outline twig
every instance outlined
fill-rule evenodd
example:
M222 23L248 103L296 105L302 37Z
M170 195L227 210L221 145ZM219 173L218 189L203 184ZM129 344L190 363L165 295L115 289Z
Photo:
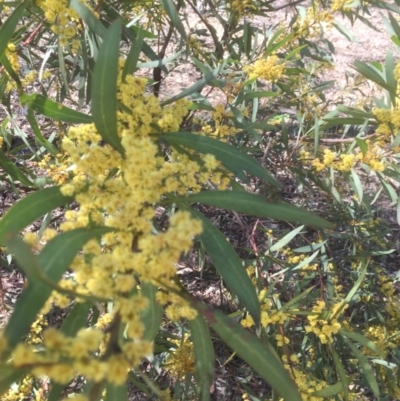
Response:
M29 45L37 34L44 24L45 20L43 19L30 35L29 35L27 39L24 40L21 44L21 46L25 46Z

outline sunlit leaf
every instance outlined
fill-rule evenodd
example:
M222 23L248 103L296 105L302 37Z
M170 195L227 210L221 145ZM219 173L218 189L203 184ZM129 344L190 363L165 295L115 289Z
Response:
M22 185L34 187L35 186L30 179L28 179L24 173L19 169L13 161L11 161L0 149L0 167L6 172L16 181L20 181Z
M55 209L56 207L67 204L72 201L72 197L67 197L61 194L59 187L49 187L27 196L12 206L0 220L0 242L1 244L8 233L17 233L36 220L45 214Z
M93 83L91 100L92 104L92 112L94 123L99 133L104 140L120 153L124 155L124 150L122 146L120 137L118 136L117 119L117 110L118 106L117 97L117 83L118 69L119 47L121 31L121 20L116 20L108 30L101 48L94 70Z
M176 28L180 35L182 39L182 40L186 41L187 37L186 30L183 25L178 12L172 0L160 0L160 2L169 18L170 18L172 25Z
M164 139L172 144L177 143L177 144L194 150L204 154L213 154L224 166L235 174L239 171L245 171L256 176L277 187L281 187L281 184L274 178L252 157L238 150L233 146L214 139L186 132L177 132L173 133L165 133L159 138Z
M133 42L132 41L131 47L124 65L122 76L122 79L125 80L126 75L134 73L136 69L139 58L140 53L142 49L144 36L144 31L140 28L137 36Z
M239 257L234 249L225 236L206 218L200 213L190 208L194 218L201 220L203 228L200 238L206 251L211 258L214 264L216 269L229 287L247 309L257 324L260 322L260 308L258 298L254 287Z
M330 344L329 348L335 365L336 370L338 373L342 386L342 390L344 394L344 401L348 401L348 387L349 381L346 374L344 367L340 359L340 357L333 346Z
M19 5L13 12L5 21L2 25L0 29L0 57L2 56L7 47L10 40L13 36L15 29L23 14L26 8L30 2L29 0L24 0Z
M290 241L298 235L304 227L304 225L301 226L291 231L282 238L280 239L272 246L268 249L272 252L276 251L282 248L287 245Z
M198 316L194 319L189 320L189 327L195 355L195 374L198 392L198 401L210 401L210 387L214 379L215 363L215 359L213 346L208 328L202 316L199 313Z
M163 309L161 305L156 301L157 288L150 283L145 282L141 284L141 290L142 294L148 301L148 305L146 309L141 312L141 319L144 324L145 328L143 336L144 340L153 341L160 327L161 322L163 314Z
M0 366L0 395L1 395L8 391L13 383L19 382L28 373L26 369L20 369L16 370L13 366L9 364L5 364L1 363Z
M108 383L106 387L106 394L104 400L107 401L127 401L128 399L128 392L127 385L125 384L121 385L117 385L110 383Z
M235 322L234 320L226 316L221 312L212 310L200 302L194 302L195 306L206 318L213 329L230 348L236 352L238 356L251 366L263 379L287 401L302 401L298 392L297 387L285 369L277 356L260 342L255 336Z
M375 397L380 398L380 393L379 386L372 368L368 361L367 357L349 340L346 339L346 342L350 348L354 355L358 361L364 375Z
M186 198L190 203L195 202L248 214L254 216L270 218L283 221L290 221L323 228L332 228L333 224L320 217L317 216L312 213L292 205L284 203L276 203L268 202L263 196L241 191L204 191L197 194L191 195Z
M26 105L36 112L57 121L62 121L75 124L87 124L92 122L92 117L86 114L81 113L75 110L69 108L59 103L53 101L46 97L39 94L23 94L20 98L22 104Z
M94 14L82 1L78 0L70 0L70 5L77 13L88 26L91 31L95 33L101 37L107 36L107 31L106 29Z
M68 314L63 322L61 326L60 331L67 336L73 337L81 328L86 328L89 311L92 306L89 302L76 302L73 308Z

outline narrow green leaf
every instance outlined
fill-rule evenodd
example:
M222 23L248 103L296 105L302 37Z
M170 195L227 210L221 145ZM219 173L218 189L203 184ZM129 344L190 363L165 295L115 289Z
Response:
M23 185L28 186L34 187L35 186L22 172L15 164L16 163L12 162L0 149L0 167L6 172L16 181L20 181Z
M11 385L16 382L20 382L23 378L28 372L26 370L22 370L20 369L16 370L12 365L8 364L0 364L0 396L4 393L9 390Z
M377 174L380 181L385 191L389 197L393 204L397 204L399 197L396 190L393 187L388 181L384 179L381 174Z
M288 244L291 240L299 234L304 227L304 225L301 226L291 231L282 238L276 243L269 248L270 251L273 252L282 248Z
M5 92L8 81L8 76L7 74L3 74L0 78L0 102L1 102L4 96L4 92Z
M122 80L124 81L126 76L135 72L139 58L140 53L142 49L144 37L144 33L143 29L139 29L137 36L133 42L132 41L131 47L124 65L122 76Z
M161 59L157 59L152 61L142 62L138 62L137 64L137 68L157 68L166 69L165 65L166 65L177 59L184 51L185 50L181 50ZM143 42L143 48L146 43L147 42ZM164 104L163 102L162 105Z
M161 135L160 138L164 139L172 144L174 143L194 150L204 154L210 153L214 155L225 167L231 171L237 169L244 170L252 174L274 186L280 188L281 186L280 182L274 178L252 157L238 150L233 146L214 139L186 132L177 132L173 133L166 133Z
M351 175L355 190L358 198L358 203L362 204L361 203L363 198L363 190L361 181L359 177L354 168L352 168L351 171Z
M160 0L160 2L169 18L170 18L172 26L176 28L178 31L182 40L186 42L187 40L187 36L186 31L183 25L178 12L172 0Z
M239 96L238 102L252 99L261 98L271 97L275 97L279 96L279 93L275 92L267 91L258 91L254 92L251 92L243 94L243 96Z
M321 129L326 130L327 130L332 127L335 127L339 125L362 125L365 121L366 120L362 118L348 117L341 118L337 117L339 118L323 118L323 122L327 122L321 126Z
M299 270L308 265L316 258L320 251L318 250L311 255L305 259L303 260L295 266L294 267L290 266L282 270L278 270L280 271L276 273L270 275L271 278L277 276L278 276L286 272L287 271L293 272Z
M18 92L20 94L22 94L23 90L22 83L18 75L14 70L8 59L4 53L0 58L0 61L2 65L8 74L15 82L17 86Z
M375 353L383 358L385 358L385 352L378 347L374 342L370 340L362 334L357 332L349 331L342 329L339 332L340 335L344 336L353 340L368 348Z
M396 103L397 81L394 74L395 66L392 53L388 50L387 49L385 64L385 75L386 81L388 85L391 89L389 91L391 98L392 103L395 108Z
M319 249L323 246L324 246L327 241L326 240L321 242L296 248L291 251L299 253L305 253L314 251Z
M282 309L281 307L280 311L289 311L290 313L290 308L295 305L302 299L306 297L310 292L314 290L314 288L316 287L312 286L296 296L286 303L287 304L282 305Z
M126 384L120 385L118 386L111 383L108 383L106 387L106 392L105 401L127 401L128 399L128 393L127 386Z
M398 366L397 363L392 363L385 360L379 359L372 359L371 362L377 364L384 366L389 369L393 370L397 369Z
M43 136L32 110L28 108L27 116L26 117L34 133L36 141L42 146L50 153L55 157L58 153L59 155L59 150Z
M351 116L355 118L366 119L374 119L375 117L373 113L347 106L341 104L337 106L337 111L344 113Z
M314 134L314 157L317 157L318 152L319 148L319 136L320 128L317 114L315 114Z
M53 210L57 207L68 203L72 201L72 197L67 197L62 194L59 187L49 187L29 195L24 198L11 207L7 212L0 220L0 243L3 243L6 234L11 232L16 233L45 214Z
M58 401L63 398L61 396L65 388L65 385L56 383L57 382L51 381L51 389L49 393L47 401Z
M60 41L58 41L58 55L59 67L59 71L63 84L63 88L65 91L67 97L70 97L70 93L69 86L70 85L69 78L67 72L67 67L66 67L64 54L63 47Z
M203 87L211 82L216 78L217 72L219 72L220 68L219 66L217 69L213 70L213 72L207 74L202 78L194 84L186 89L185 89L178 94L173 96L162 102L161 101L161 106L165 106L174 102L182 98L184 98L200 91Z
M393 89L385 82L385 81L380 73L372 66L357 60L357 61L354 62L354 68L359 72L365 77L370 80L376 83L383 88L389 91Z
M217 270L228 286L238 298L241 303L246 307L257 326L260 321L260 307L257 295L254 287L241 261L234 248L229 243L224 235L206 218L200 213L192 209L189 209L194 218L201 220L203 228L200 238L206 251L211 258Z
M399 38L400 40L400 26L396 19L395 18L391 13L388 13L388 14L392 28L398 39Z
M221 312L212 310L205 305L197 301L193 301L194 306L207 318L213 329L230 348L236 352L238 356L251 366L263 379L287 401L302 401L295 384L275 354L267 348L251 333L243 328L232 319L226 316Z
M37 282L42 279L42 272L39 266L37 259L33 255L30 246L19 237L15 234L11 234L7 239L6 237L5 243L10 253L14 255L14 257L17 261L19 266L24 272L27 278L30 283L35 281Z
M379 399L380 395L379 386L376 379L374 372L371 366L368 361L367 357L349 340L345 339L346 343L348 344L352 351L354 355L358 360L359 364L366 379L374 395Z
M197 194L192 195L185 198L189 202L197 202L208 205L230 210L234 210L238 212L260 217L264 217L284 221L298 222L306 225L324 228L332 228L333 224L320 217L317 216L310 212L301 209L293 205L283 203L269 203L263 196L240 191L204 191Z
M92 122L92 117L86 114L81 113L75 110L69 108L59 103L55 102L44 96L39 94L23 94L20 98L21 104L25 104L33 110L38 113L51 118L52 120L62 121L74 124L87 124Z
M157 288L150 283L143 282L141 285L141 291L143 296L147 299L149 303L147 308L141 313L141 319L145 326L145 330L143 336L144 339L150 341L154 341L156 335L159 330L163 314L163 309L161 305L156 301Z
M118 136L117 119L117 109L118 105L117 98L117 84L118 68L119 48L121 29L121 20L116 20L108 30L101 48L94 70L92 93L91 97L93 120L98 131L104 140L120 153L124 155L124 150L122 146L120 137Z
M108 34L106 29L93 13L82 1L78 0L70 0L70 6L77 12L80 17L87 25L91 31L101 37L104 37Z
M68 314L64 320L61 326L60 331L65 335L70 337L75 336L78 331L82 328L87 327L87 321L89 312L92 306L89 302L80 303L82 302L76 302L72 310Z
M215 363L215 359L213 346L208 328L202 315L198 314L196 318L188 321L191 334L191 338L193 342L195 358L195 374L198 392L198 401L210 401L210 388L214 379Z
M357 281L356 282L343 301L340 307L338 308L333 316L331 316L332 319L335 318L340 315L341 312L344 308L347 305L352 301L359 288L363 282L366 274L367 268L369 264L369 260L368 259L365 263L361 262L360 263L360 268L361 268L359 277Z
M243 25L243 48L247 58L250 58L250 54L252 49L252 35L253 33L252 28L250 23L246 21Z
M117 9L116 9L105 1L102 5L102 9L106 10L107 14L111 19L109 20L115 20L121 17L120 15ZM145 42L143 42L143 53L147 56L149 60L159 60L158 56L152 48L152 47ZM122 31L124 37L129 38L132 42L136 37L136 31L140 28L132 27L128 28L124 25ZM167 67L161 67L163 72L168 73Z
M393 35L390 37L392 41L396 46L400 47L400 39L395 35Z
M394 108L395 106L396 108L397 99L396 101L397 87L397 80L395 77L394 72L395 68L395 64L392 53L388 50L387 49L386 56L384 67L384 77L389 89L387 89L390 97L390 101Z
M400 226L400 197L399 197L397 202L396 215L397 221Z
M191 59L193 62L195 66L203 75L204 76L209 76L213 74L213 70L211 70L209 66L206 65L196 58L192 56ZM210 86L215 87L221 88L225 85L220 81L219 81L215 78L211 80L210 79L209 84Z
M20 3L20 4L7 19L1 27L0 32L0 58L5 51L10 40L13 36L16 27L22 16L25 9L31 1L27 0Z
M355 42L356 40L356 39L351 32L347 27L343 25L338 22L334 22L332 25L342 34L351 42Z
M331 385L330 385L318 391L311 394L312 397L316 397L327 398L333 397L338 394L344 390L343 384L341 381Z
M306 45L301 46L297 47L285 56L283 60L284 61L292 60L295 56L305 48L308 46Z
M367 140L365 140L361 138L356 137L355 140L361 151L364 157L368 149L368 145L366 141Z
M131 370L128 375L128 380L136 387L150 398L151 394L151 392L144 382Z
M47 243L38 256L38 264L44 275L55 284L60 280L63 274L69 267L78 252L86 242L93 238L111 231L111 229L102 227L90 229L81 228L60 234L55 237ZM14 347L29 330L31 325L53 290L53 288L39 281L28 282L28 286L18 299L13 313L10 318L3 334L7 340L10 347Z
M340 379L340 381L342 385L342 390L344 394L344 401L348 401L348 393L349 395L348 386L349 384L345 370L338 354L332 345L331 343L329 347L335 366L337 372Z

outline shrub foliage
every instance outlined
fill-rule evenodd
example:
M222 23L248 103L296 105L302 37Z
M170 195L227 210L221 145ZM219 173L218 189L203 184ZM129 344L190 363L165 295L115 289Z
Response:
M244 380L239 380L244 400L388 400L400 398L399 305L392 253L397 252L394 223L377 215L383 202L398 206L400 108L397 83L400 79L400 68L390 50L381 56L384 61L356 62L346 72L352 96L332 95L336 82L326 79L333 65L334 44L328 40L330 30L337 29L351 41L352 35L340 21L369 23L368 12L379 9L395 46L400 47L398 4L342 0L281 3L255 0L159 1L26 0L0 3L1 20L0 35L0 95L3 105L0 162L3 184L21 198L0 219L3 265L22 270L27 282L0 334L0 388L3 401L25 399L126 400L133 387L150 399L209 400L222 343L235 353L223 362L226 366L239 357L248 376L264 380L263 394ZM190 261L222 278L230 314L224 313L191 294L189 278L177 273L177 264ZM217 222L224 216L239 221L246 232L246 242L237 244L229 225ZM358 97L365 82L376 87L380 97Z

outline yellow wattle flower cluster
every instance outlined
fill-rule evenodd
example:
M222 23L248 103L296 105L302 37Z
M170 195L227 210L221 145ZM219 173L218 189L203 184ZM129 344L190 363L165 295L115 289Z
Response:
M399 331L397 330L392 331L387 328L380 325L371 325L364 330L364 335L370 340L381 350L385 353L385 359L390 351L398 347L400 342L399 337ZM363 347L362 350L363 354L367 356L376 356L376 353L367 347Z
M387 322L387 326L396 330L397 331L398 327L398 323L400 320L400 302L396 293L396 287L393 280L386 275L382 273L381 269L378 269L378 279L381 286L380 290L385 296L385 309L389 314L393 318ZM396 333L396 337L398 337L398 333Z
M259 59L252 65L246 66L242 69L248 73L250 79L256 78L263 79L268 81L273 82L280 78L284 71L285 65L280 60L278 56L274 55L271 55L266 58Z
M316 304L312 309L313 314L307 317L309 324L305 328L306 332L312 332L316 334L320 340L322 344L326 344L333 341L333 335L339 332L341 325L336 318L337 311L342 307L342 303L335 304L327 314L333 317L326 319L322 316L326 306L325 301L319 300ZM343 309L347 308L345 306Z
M324 149L322 160L319 158L314 159L311 164L314 169L318 172L322 171L326 168L332 167L334 170L344 172L350 172L353 167L359 162L366 164L374 171L382 172L385 168L385 164L381 160L383 151L379 146L368 141L367 140L368 148L364 155L361 151L358 155L350 154L340 154L338 158L335 152L334 152L329 149ZM303 162L307 161L303 158L304 152L301 155Z
M332 12L339 11L347 11L351 10L350 4L353 2L350 0L333 0L331 6L331 8Z
M217 138L223 141L229 136L234 135L240 131L234 125L229 123L229 119L233 117L232 111L226 110L223 104L220 103L214 106L214 110L211 114L214 121L214 127L210 125L206 125L202 127L202 132L208 136ZM246 110L244 110L243 115L246 115Z
M283 358L285 367L288 371L290 375L296 383L301 396L302 401L333 401L337 399L333 397L325 398L327 397L319 397L312 394L324 389L329 386L327 382L323 380L318 379L293 366L293 364L288 364L287 357ZM354 393L348 393L348 401L365 401L367 400L358 394ZM278 401L284 401L281 397ZM338 394L343 395L343 392ZM297 360L297 357L293 358Z
M75 38L77 31L76 25L79 19L78 14L70 6L68 0L36 0L36 4L43 10L46 20L51 24L51 30L59 36L59 42L61 46L65 46L71 43L71 47L74 53L80 48L80 44L79 40ZM85 0L81 1L86 5L87 5Z
M372 144L370 140L367 141L368 146L368 150L364 154L360 152L357 156L357 159L361 162L367 165L374 171L383 172L385 169L385 164L381 160L384 152L382 148L376 144Z
M18 401L30 398L32 389L32 385L33 375L27 375L18 384L11 387L8 391L1 395L1 401ZM38 393L35 401L40 401L45 399L40 397Z
M76 301L80 302L79 294L113 302L112 313L96 328L82 330L74 337L67 337L54 329L45 330L42 350L38 353L30 344L19 344L12 353L12 364L18 368L28 368L37 376L46 375L58 383L66 383L76 375L84 375L88 380L112 382L119 385L126 380L128 372L140 363L141 359L152 353L152 344L143 339L144 326L140 316L148 305L148 299L141 294L141 283L149 282L162 289L157 295L157 301L166 308L167 317L174 320L182 318L193 319L197 314L185 300L168 290L180 290L176 284L176 264L182 253L191 250L193 237L202 232L201 222L192 218L189 212L178 211L170 217L168 228L156 231L152 222L156 217L154 206L168 192L181 194L200 191L203 185L215 178L215 170L221 166L212 154L194 158L174 152L163 154L156 137L149 135L155 132L178 131L190 103L183 99L163 109L155 96L146 93L146 79L129 76L122 82L123 61L121 61L118 82L118 99L130 112L118 112L118 133L125 151L124 157L103 141L93 123L70 128L62 143L64 153L63 165L69 167L68 181L61 189L65 195L74 195L80 209L66 211L60 230L64 232L82 227L105 226L114 228L112 232L87 243L70 266L71 276L60 281L59 286L77 293ZM103 333L115 325L124 327L124 337L111 347L119 352L109 351L111 335ZM67 307L71 301L67 295L54 292L42 312L48 310L52 302L61 307ZM48 240L58 234L55 230L47 229L40 242ZM40 246L33 238L26 237L32 246ZM57 169L49 175L59 174Z
M266 293L265 289L259 293L259 299L262 303L261 304L261 326L267 329L269 325L281 324L285 323L288 317L286 314L279 310L273 308L273 303L270 298L265 298ZM248 313L245 318L241 320L241 325L246 328L253 327L255 325L254 321Z
M333 10L324 10L316 1L312 7L307 8L306 15L303 17L298 18L296 22L291 26L291 31L294 33L293 40L297 39L301 37L309 39L314 38L320 35L324 25L328 28L330 28L334 20Z
M164 367L171 375L173 377L177 379L184 379L187 373L194 373L195 369L195 357L194 353L193 344L186 333L182 339L174 339L170 341L177 346L169 355L164 366Z
M230 8L231 6L231 11L237 13L239 17L249 16L253 15L255 11L257 11L258 7L254 0L232 0L231 3Z
M383 147L386 143L389 143L393 135L396 135L400 127L400 108L396 107L391 109L385 109L373 108L372 112L376 118L378 120L379 124L376 131L379 135L379 139Z
M340 154L340 161L334 162L336 158L336 154L329 149L325 149L323 158L322 163L318 158L312 161L312 165L317 171L321 171L326 168L333 167L336 171L349 172L353 168L356 162L354 154Z

